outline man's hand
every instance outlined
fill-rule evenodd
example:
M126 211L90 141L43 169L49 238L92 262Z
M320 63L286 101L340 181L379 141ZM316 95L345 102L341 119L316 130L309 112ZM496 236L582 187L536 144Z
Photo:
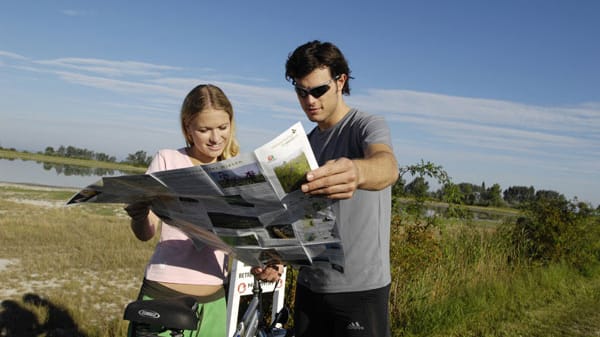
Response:
M252 267L251 272L257 279L261 281L272 282L278 282L281 277L283 273L284 269L283 264L271 264L273 265L268 265L264 267Z
M343 157L333 160L328 161L322 166L307 173L307 182L300 187L304 193L312 195L321 195L331 199L348 199L352 197L357 189L370 190L372 191L381 190L395 183L398 178L399 173L396 159L390 147L384 144L371 144L366 149L364 158L351 159Z
M353 160L343 157L338 159L328 161L322 166L307 173L307 182L301 186L302 192L313 195L321 195L331 199L348 199L352 197L359 185L359 169Z

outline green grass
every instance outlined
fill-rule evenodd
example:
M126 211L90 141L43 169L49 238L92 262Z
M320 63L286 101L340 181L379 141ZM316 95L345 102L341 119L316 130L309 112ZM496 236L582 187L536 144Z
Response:
M592 318L600 315L580 316L585 313L600 309L599 285L574 273L568 266L528 271L522 271L488 280L481 279L474 281L465 280L462 286L454 285L449 293L444 297L415 308L413 320L405 329L406 335L423 336L591 336L600 329L600 323ZM590 317L583 322L578 322L577 318ZM573 333L580 330L579 334Z
M391 298L391 312L394 336L594 336L600 335L600 270L596 269L587 276L582 275L575 267L562 264L540 266L518 263L509 259L509 251L500 232L474 226L453 225L439 231L434 228L400 230L396 227L392 237L392 254L393 278Z
M442 219L440 226L423 228L406 222L393 224L391 257L393 277L390 308L394 336L503 336L578 337L600 336L600 270L594 269L584 276L571 266L563 264L535 266L510 261L510 250L500 235L489 223L474 221L468 224ZM125 336L126 323L122 319L124 306L137 296L145 265L156 242L141 242L135 239L129 228L129 221L120 204L84 204L66 207L61 206L76 190L0 184L0 260L11 262L0 274L0 319L18 311L20 319L2 323L14 329L38 326L40 334L19 334L44 336L54 325L69 330L71 336L84 335L90 337ZM43 298L39 305L25 301L36 296ZM293 298L293 291L288 289L286 295L288 304ZM291 286L296 271L289 273Z

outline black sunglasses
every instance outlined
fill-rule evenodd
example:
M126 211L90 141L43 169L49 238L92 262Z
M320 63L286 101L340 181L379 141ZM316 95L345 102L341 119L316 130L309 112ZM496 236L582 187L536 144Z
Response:
M313 96L314 98L318 98L325 94L325 93L329 91L330 87L330 83L335 80L339 79L339 75L329 80L323 84L321 85L310 88L304 88L300 86L296 85L294 85L295 90L298 96L302 98L304 98L308 96L309 95Z

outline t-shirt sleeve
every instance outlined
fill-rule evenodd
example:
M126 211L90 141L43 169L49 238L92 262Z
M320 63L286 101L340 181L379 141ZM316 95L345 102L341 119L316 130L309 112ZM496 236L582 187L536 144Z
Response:
M146 171L147 174L166 170L166 160L164 156L163 155L162 151L158 151L154 156L151 162Z
M390 128L384 118L380 116L373 115L366 119L365 120L362 128L363 136L363 142L362 146L364 152L369 145L376 144L383 144L387 145L392 149L393 149L392 145Z

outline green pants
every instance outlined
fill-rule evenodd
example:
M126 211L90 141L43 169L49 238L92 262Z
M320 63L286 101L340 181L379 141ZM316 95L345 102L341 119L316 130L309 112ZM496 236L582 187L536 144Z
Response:
M194 296L198 302L197 314L199 318L198 327L194 330L185 330L183 337L202 337L225 336L226 332L226 301L224 289L216 294L206 297L202 297ZM137 300L143 300L169 298L178 296L187 295L163 286L156 282L145 280L144 281ZM160 332L160 327L151 327L138 325L131 321L128 328L128 337L134 337L138 334L134 332L139 330L140 335L152 331ZM170 330L167 330L158 334L157 336L171 337Z

